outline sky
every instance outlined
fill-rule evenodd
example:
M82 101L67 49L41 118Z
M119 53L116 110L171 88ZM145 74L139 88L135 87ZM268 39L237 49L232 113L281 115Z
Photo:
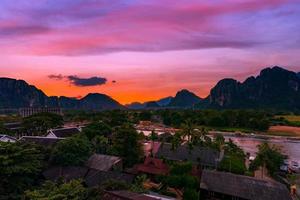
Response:
M6 77L22 79L44 91L48 95L76 97L80 98L89 93L104 93L125 104L130 102L154 100L171 95L175 95L178 90L187 89L202 97L207 97L211 88L222 78L234 78L243 82L248 76L257 75L261 69L277 65L293 71L300 71L300 0L138 0L0 0L0 77Z

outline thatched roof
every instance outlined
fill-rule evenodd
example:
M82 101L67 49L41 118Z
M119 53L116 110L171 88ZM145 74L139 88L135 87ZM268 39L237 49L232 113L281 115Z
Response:
M66 137L70 137L74 135L79 134L80 132L79 128L75 127L65 127L67 128L51 129L50 132L51 132L57 137L61 137L65 138Z
M129 174L115 171L103 171L93 170L89 170L89 171L85 177L85 182L88 187L92 187L103 184L104 183L110 180L122 181L126 183L132 183L134 179L134 175Z
M164 158L169 160L180 161L189 161L195 164L199 164L200 163L202 165L215 167L218 161L219 157L219 152L213 149L205 147L194 147L193 149L189 149L187 145L182 145L177 148L174 150L172 150L172 145L169 143L164 143L163 145L162 143L156 155L156 157L160 158Z
M272 182L264 180L246 176L238 175L226 172L222 172L209 170L204 170L201 177L200 188L208 191L220 193L228 195L245 199L254 200L292 200L287 189L283 184L274 181Z
M64 139L65 138L53 138L37 136L22 136L19 140L23 142L33 143L45 146L50 146L55 144L60 141Z
M88 160L86 163L86 166L92 169L100 170L102 171L106 171L111 170L114 165L122 161L123 160L119 157L107 155L101 154L93 154Z

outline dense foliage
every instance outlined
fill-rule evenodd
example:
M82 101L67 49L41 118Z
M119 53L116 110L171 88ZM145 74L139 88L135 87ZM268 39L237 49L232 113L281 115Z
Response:
M279 171L280 167L283 163L286 158L286 156L281 153L280 149L273 145L274 146L270 146L268 143L264 143L258 146L258 150L259 150L255 159L251 164L250 167L250 169L255 170L259 168L257 167L265 167L268 171L268 172L272 177L275 173L275 172Z
M86 135L91 141L94 137L99 136L104 136L106 137L110 135L112 131L111 127L107 124L101 121L97 122L94 122L90 124L83 128L83 134Z
M175 127L179 127L187 120L191 120L195 125L199 126L218 127L222 128L223 127L230 127L243 128L255 130L259 130L263 131L268 129L270 124L269 119L269 115L266 114L268 113L249 110L227 110L223 111L211 110L200 110L196 111L188 110L183 111L169 110L162 110L158 111L166 125L170 125Z
M131 166L136 163L139 162L143 154L141 145L139 139L139 135L132 125L126 124L119 127L117 127L112 136L112 142L111 153L118 156L122 157L124 161L124 165L127 166Z
M168 176L162 177L162 183L165 185L162 187L169 187L182 191L177 193L179 193L179 194L183 192L183 194L182 198L185 200L194 200L199 199L199 194L198 189L199 187L199 183L198 179L191 175L192 169L193 168L192 164L187 162L188 163L177 163L172 166L170 173Z
M220 171L225 171L237 174L243 174L246 172L245 159L245 155L242 149L240 148L230 140L228 141L230 142L226 142L224 146L224 157L220 163L219 167L218 167Z
M37 180L37 177L41 171L43 166L43 156L37 146L31 144L19 143L8 143L0 142L0 199L19 199L23 191L34 185Z
M87 199L88 194L87 190L83 185L80 180L71 180L70 182L66 183L55 183L50 181L46 181L40 188L32 191L26 191L25 193L26 199L31 200L80 200Z
M36 114L23 119L22 126L23 127L25 132L30 135L45 135L48 129L59 127L63 125L63 120L62 116L52 113L38 113L40 114Z
M65 166L76 165L82 165L90 156L92 152L92 147L89 141L86 136L81 135L78 135L71 137L63 140L57 143L52 153L52 162L56 164Z

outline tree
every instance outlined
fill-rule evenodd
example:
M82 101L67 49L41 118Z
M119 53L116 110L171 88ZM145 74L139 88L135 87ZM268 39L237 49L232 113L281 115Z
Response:
M260 166L267 169L269 174L273 177L274 173L278 171L286 158L288 157L282 154L281 153L280 149L275 146L276 145L271 146L267 143L262 143L264 144L258 145L258 152L256 157L254 161L251 163L250 168L250 169L254 171L255 170Z
M158 134L154 132L156 131L152 131L149 137L149 138L151 141L151 156L153 156L154 141L158 139Z
M220 163L218 169L222 171L225 171L237 174L243 174L246 172L245 159L245 155L244 151L235 144L231 141L233 140L229 140L229 142L226 142L224 146L224 157ZM221 138L219 140L223 141Z
M198 194L197 190L199 186L199 182L198 179L190 175L193 167L191 163L187 162L188 163L178 163L173 165L170 172L170 175L165 177L162 180L163 185L164 183L164 187L171 187L175 189L181 191L176 193L181 194L183 190L183 199L189 200L190 199L197 199L198 195Z
M27 189L35 183L38 176L42 169L43 165L43 156L36 145L31 144L19 143L8 143L0 142L0 199L19 199L23 191Z
M111 135L112 130L110 126L102 121L98 121L100 122L94 122L83 128L83 134L85 134L91 141L94 137L98 136L102 136L109 137L107 136Z
M82 135L77 135L63 140L57 143L52 153L52 162L56 164L65 166L76 165L82 165L90 156L92 152L92 147L89 141L86 136Z
M135 129L131 125L127 124L124 125L120 127L117 127L112 136L112 144L111 153L118 156L122 157L124 161L124 165L128 167L129 167L138 162L142 156L143 155L141 143L139 141L139 135Z
M46 200L44 199L51 200L80 200L87 199L87 189L85 188L80 180L71 180L70 182L66 183L55 183L50 181L46 181L42 186L41 188L31 191L26 191L25 194L26 199L35 200Z
M52 113L38 113L40 114L36 114L23 119L22 126L27 133L29 134L38 135L42 135L46 134L47 130L58 127L63 125L63 120L62 116Z
M175 150L181 145L182 141L181 134L180 132L176 132L172 138L171 140L172 150Z
M106 136L98 135L100 136L96 136L92 139L91 143L93 147L93 151L97 152L95 153L106 154L109 148L110 147L108 138L104 137Z

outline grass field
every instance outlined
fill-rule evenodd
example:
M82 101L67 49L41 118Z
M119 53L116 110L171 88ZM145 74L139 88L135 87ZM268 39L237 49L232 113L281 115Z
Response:
M291 136L296 137L300 136L300 127L284 126L271 126L268 131L267 134L271 135L284 136Z
M278 118L282 117L289 121L294 122L300 122L300 115L276 115L276 118Z

